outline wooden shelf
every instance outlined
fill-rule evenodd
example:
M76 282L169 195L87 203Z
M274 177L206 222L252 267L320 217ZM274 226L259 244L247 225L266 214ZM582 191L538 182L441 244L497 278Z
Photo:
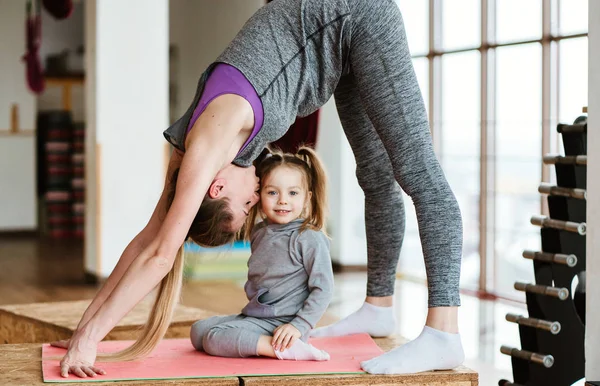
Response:
M77 76L73 77L45 77L45 81L48 86L62 86L83 85L85 80L84 76Z
M5 130L0 130L0 137L25 137L34 136L35 134L35 130L31 129L18 130L17 132L12 132L7 129L3 129Z
M84 75L74 74L76 75L61 77L45 77L46 86L51 87L62 87L62 105L64 110L68 111L72 111L72 87L77 86L83 86L85 81Z

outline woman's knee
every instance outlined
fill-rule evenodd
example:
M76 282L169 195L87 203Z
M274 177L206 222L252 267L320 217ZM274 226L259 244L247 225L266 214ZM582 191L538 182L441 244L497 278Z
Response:
M381 200L388 200L397 196L400 197L401 193L400 187L396 182L392 173L384 173L381 171L376 171L372 169L368 172L365 169L361 170L357 169L356 176L359 185L368 199Z

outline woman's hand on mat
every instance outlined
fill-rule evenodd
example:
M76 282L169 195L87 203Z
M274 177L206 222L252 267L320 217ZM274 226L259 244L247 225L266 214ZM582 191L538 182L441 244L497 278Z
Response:
M299 330L291 324L283 324L275 329L274 331L272 343L274 350L283 352L286 348L290 348L301 336L301 334Z
M64 339L66 340L62 340L51 342L50 344L51 346L61 348L68 349L69 347L70 340L68 339Z
M61 376L66 378L71 373L81 378L92 377L107 374L104 370L94 366L97 353L97 343L86 337L76 337L74 336L66 354L60 364L60 370Z

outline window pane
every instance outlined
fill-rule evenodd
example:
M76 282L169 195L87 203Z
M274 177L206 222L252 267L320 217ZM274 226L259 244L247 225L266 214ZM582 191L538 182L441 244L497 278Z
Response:
M500 43L507 42L533 40L541 38L542 34L542 4L541 0L502 0L497 2L496 9L497 41Z
M481 0L443 0L442 5L442 48L445 50L476 47L480 45L481 39Z
M480 233L479 223L480 171L480 55L477 50L461 53L443 55L441 60L442 70L442 97L441 101L440 150L439 158L448 181L459 203L463 222L463 254L461 280L461 286L478 288L480 259L479 251Z
M496 118L497 130L496 138L497 156L512 156L523 159L524 158L540 162L541 152L541 110L542 52L541 45L537 43L500 47L496 51L496 68L497 72L496 89Z
M541 178L541 150L542 136L541 113L541 83L542 55L541 44L529 44L498 48L496 52L496 149L490 154L495 165L496 181L495 192L488 192L495 197L495 263L495 290L501 294L524 299L521 294L512 288L515 280L533 280L533 265L521 256L523 249L539 249L540 245L539 229L529 223L530 216L540 213L541 197L537 191Z
M528 259L522 258L522 252L526 249L539 251L541 247L541 242L539 229L535 229L532 225L529 230L525 232L496 230L494 235L495 239L495 252L496 257L494 291L500 295L525 302L525 294L514 289L514 282L519 281L535 283L533 263ZM518 205L503 205L504 208L509 208L509 210L522 210L522 207ZM539 208L539 200L537 205Z
M582 115L582 107L587 106L588 100L588 38L578 38L576 39L565 39L560 41L559 46L559 87L558 91L559 107L559 122L568 124L572 123L578 116Z
M412 55L422 55L428 53L429 27L429 0L395 0L401 11L410 51Z
M560 0L559 7L559 34L564 35L582 33L587 33L588 29L588 0Z
M480 139L480 131L479 127L480 119L480 55L477 50L454 54L447 54L442 56L442 125L441 142L442 158L448 155L459 156L479 156Z
M416 75L422 95L427 111L429 111L429 62L427 58L423 57L419 58L413 58L413 64Z

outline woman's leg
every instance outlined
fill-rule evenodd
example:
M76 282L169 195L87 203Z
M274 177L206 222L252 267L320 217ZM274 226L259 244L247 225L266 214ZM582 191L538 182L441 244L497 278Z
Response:
M367 304L354 313L334 324L314 330L311 335L316 337L345 335L366 332L375 337L387 336L394 332L396 323L394 312L392 308L396 269L401 248L405 229L405 214L401 190L394 178L392 166L386 151L362 105L359 97L354 76L350 74L342 77L335 92L335 100L340 119L356 160L356 176L365 196L365 220L368 261Z
M428 280L430 309L427 322L431 329L426 328L418 339L428 345L435 341L448 354L424 358L434 347L405 346L386 354L386 361L376 357L365 369L372 372L410 372L452 367L461 363L464 356L458 335L448 334L448 339L453 341L447 347L439 343L440 336L430 339L426 339L432 332L457 333L457 308L460 304L459 286L462 246L462 221L458 204L448 184L434 152L426 112L414 71L400 12L394 1L348 0L352 15L352 34L350 52L351 69L356 79L359 94L366 111L390 158L395 178L402 188L412 199L415 206Z

